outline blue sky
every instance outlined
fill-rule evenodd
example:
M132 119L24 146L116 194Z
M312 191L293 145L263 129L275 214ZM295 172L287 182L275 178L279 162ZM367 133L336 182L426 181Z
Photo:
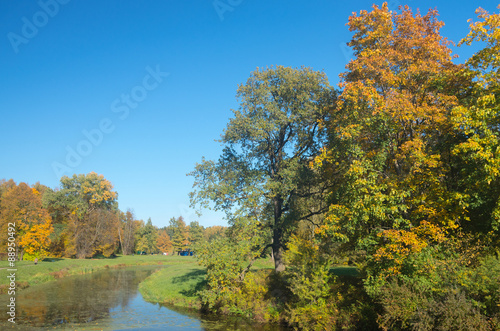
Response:
M119 195L119 209L132 208L139 219L152 218L153 225L166 226L170 218L182 215L189 221L198 220L204 226L226 224L221 214L206 211L199 219L188 206L193 179L186 176L203 157L216 160L222 149L217 141L237 105L235 94L238 84L245 82L254 69L271 65L306 66L325 71L332 84L336 84L350 54L343 45L351 38L345 23L352 12L371 8L372 1L225 0L181 1L74 0L0 1L0 79L2 129L0 133L0 177L31 184L38 181L52 188L58 187L60 174L97 172L112 182ZM441 33L457 43L468 31L467 19L475 17L474 11L479 5L492 12L498 3L493 1L404 1L389 1L391 8L403 3L423 11L436 6L445 25ZM473 46L455 49L461 63L474 52Z

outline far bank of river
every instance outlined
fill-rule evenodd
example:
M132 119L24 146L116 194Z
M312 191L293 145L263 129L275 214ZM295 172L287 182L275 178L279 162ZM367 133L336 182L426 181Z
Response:
M0 294L7 293L8 285L10 281L7 277L13 273L8 269L14 269L16 287L18 290L56 280L67 276L87 274L103 269L118 268L127 266L148 265L165 265L188 264L196 264L196 261L191 257L152 255L131 255L127 256L118 256L113 258L91 259L48 258L40 262L36 265L31 261L16 261L13 267L9 265L9 261L0 261Z

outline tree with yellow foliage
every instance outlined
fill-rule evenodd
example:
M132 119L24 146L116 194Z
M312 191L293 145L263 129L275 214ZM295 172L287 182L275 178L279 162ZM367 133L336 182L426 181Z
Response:
M445 24L437 20L437 11L431 10L425 15L414 13L406 6L399 12L391 12L385 2L381 7L373 6L373 10L353 14L349 19L349 30L355 33L349 45L353 47L356 58L347 65L347 71L341 75L342 93L326 125L329 129L330 143L316 159L316 165L323 165L335 178L337 185L333 190L330 211L323 226L317 231L345 242L362 245L377 242L377 234L381 231L395 229L409 230L425 221L447 229L454 229L465 211L461 206L461 195L447 189L444 179L450 174L448 137L452 127L449 114L459 101L455 94L457 86L466 82L461 74L462 66L453 64L448 40L439 34L439 30Z
M473 230L485 233L491 232L498 238L500 234L500 54L500 14L491 14L480 8L476 12L480 21L470 23L470 33L461 41L460 45L470 45L477 42L483 42L486 46L473 55L466 63L469 75L473 77L474 81L470 90L470 96L459 106L453 109L451 117L454 131L457 136L458 142L453 149L453 155L457 157L461 171L459 179L459 187L466 197L470 212L470 222L464 225Z
M47 249L50 244L49 237L53 230L51 217L42 204L41 194L34 188L30 188L25 182L18 185L13 184L3 192L0 204L0 212L1 210L0 222L3 233L7 233L7 228L14 223L17 254L18 259L22 260L27 253L29 259L42 258L47 255ZM1 239L3 248L6 244L7 237Z

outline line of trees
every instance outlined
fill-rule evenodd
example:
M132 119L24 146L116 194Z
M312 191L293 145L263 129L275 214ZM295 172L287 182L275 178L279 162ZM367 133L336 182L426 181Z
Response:
M42 259L47 256L86 258L100 255L109 256L116 254L130 255L138 252L153 253L172 253L184 248L191 248L198 243L205 240L209 241L215 236L224 236L225 227L211 227L206 229L193 220L188 226L181 217L172 219L169 226L159 228L153 225L150 218L145 222L136 218L131 210L123 212L118 209L117 192L113 190L112 184L101 175L92 173L61 177L61 186L54 190L39 183L30 186L25 183L16 184L12 179L0 181L0 229L6 234L10 224L15 224L16 252L17 259L24 260ZM0 239L0 250L7 252L7 235Z
M231 225L228 238L205 245L199 252L200 262L208 268L208 287L201 295L207 309L260 314L261 318L285 320L298 327L315 329L348 328L419 329L500 329L500 96L500 15L478 10L478 19L459 45L481 42L483 48L463 64L454 63L449 41L440 34L441 22L435 9L423 15L405 6L394 12L386 4L352 14L348 23L355 58L349 62L337 90L329 85L326 74L303 67L298 69L279 66L256 70L236 91L240 104L222 135L223 153L217 161L203 159L191 173L195 181L191 199L193 206L211 206L225 212ZM274 257L275 275L264 280L246 282L245 277L254 260L268 251ZM348 281L331 273L331 265L344 261L357 265L361 277ZM260 282L268 284L269 291L251 285ZM267 311L251 302L266 301Z

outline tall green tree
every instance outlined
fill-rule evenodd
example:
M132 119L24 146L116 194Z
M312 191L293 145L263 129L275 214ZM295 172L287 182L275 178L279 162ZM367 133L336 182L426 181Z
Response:
M191 221L188 227L189 233L189 240L192 245L194 245L200 243L204 238L204 227L200 225L198 221Z
M276 271L281 272L285 268L283 254L289 235L299 220L312 214L324 212L321 210L308 211L307 215L294 213L293 207L294 200L300 195L307 195L312 199L321 197L324 190L308 191L309 184L302 179L317 176L308 166L313 156L317 154L324 138L320 121L326 118L328 106L333 104L336 94L330 86L324 73L314 71L309 68L296 69L280 66L255 70L246 83L239 86L237 93L240 103L239 110L233 110L234 116L227 125L221 140L224 146L223 153L217 162L204 160L189 174L195 177L194 190L190 195L192 205L208 206L212 201L216 210L224 210L228 219L232 224L239 219L244 218L260 225L264 235L268 237L268 245L272 247Z
M151 218L149 218L147 222L142 226L138 228L137 233L137 245L136 247L138 251L149 253L147 254L158 252L157 243L157 237L158 235L157 230L152 223Z

